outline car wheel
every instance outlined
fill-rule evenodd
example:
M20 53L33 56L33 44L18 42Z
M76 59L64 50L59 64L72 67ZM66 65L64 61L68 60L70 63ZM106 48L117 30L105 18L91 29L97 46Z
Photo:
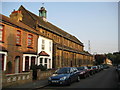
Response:
M87 76L85 73L83 77L85 79Z
M68 86L72 85L71 84L71 79L69 79L67 83Z
M80 80L80 76L77 77L77 82L81 81Z

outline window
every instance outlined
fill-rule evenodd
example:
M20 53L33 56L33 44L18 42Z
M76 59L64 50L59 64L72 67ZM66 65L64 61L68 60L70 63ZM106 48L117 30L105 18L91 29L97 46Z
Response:
M51 53L51 42L49 42L49 50Z
M32 47L33 39L33 35L29 34L28 35L28 47Z
M45 58L45 63L47 63L47 58Z
M3 25L0 25L0 41L3 41L3 36L4 30L3 32L4 28L3 30Z
M42 64L43 60L43 58L40 58L40 64Z
M47 60L49 59L45 58L44 65L47 69Z
M17 30L16 43L17 45L21 45L21 31Z
M46 49L45 48L45 40L42 39L42 50Z

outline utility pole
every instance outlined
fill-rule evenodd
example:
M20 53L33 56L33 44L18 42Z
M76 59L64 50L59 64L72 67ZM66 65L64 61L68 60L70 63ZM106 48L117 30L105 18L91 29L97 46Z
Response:
M91 51L90 40L88 40L88 52L91 53Z

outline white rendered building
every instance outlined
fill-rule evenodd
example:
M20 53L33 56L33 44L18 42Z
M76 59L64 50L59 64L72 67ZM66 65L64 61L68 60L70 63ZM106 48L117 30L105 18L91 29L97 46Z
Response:
M38 42L38 60L37 65L43 64L42 65L47 67L47 69L51 69L52 67L52 52L53 48L52 50L53 45L53 41L50 39L40 36L39 35Z

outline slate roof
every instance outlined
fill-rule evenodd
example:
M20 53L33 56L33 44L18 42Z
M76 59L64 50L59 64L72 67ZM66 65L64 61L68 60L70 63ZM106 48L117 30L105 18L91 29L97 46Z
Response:
M36 33L37 34L39 33L32 28L21 22L18 22L12 19L1 14L0 13L0 17L3 17L1 18L0 18L0 22L5 22L3 23L14 25L12 26L17 27L28 31L29 32Z
M36 29L37 24L38 25L48 30L49 31L50 31L59 35L73 41L74 42L78 44L83 45L83 43L79 41L76 37L70 34L59 28L51 23L47 21L48 22L42 21L44 20L40 17L27 10L21 5L19 9L17 10L20 10L22 12L23 18L22 22L27 25L35 29Z

